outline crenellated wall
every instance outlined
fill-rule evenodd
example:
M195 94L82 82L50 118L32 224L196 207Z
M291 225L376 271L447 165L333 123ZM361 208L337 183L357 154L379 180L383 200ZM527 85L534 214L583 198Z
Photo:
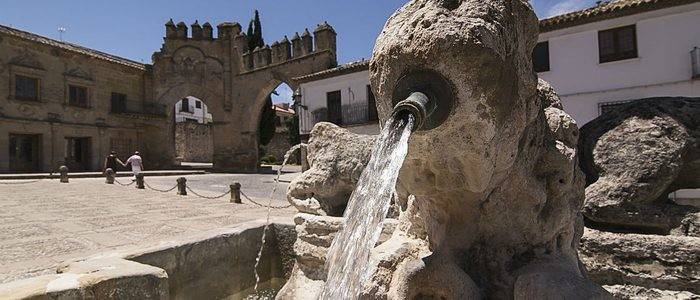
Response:
M298 87L293 78L335 67L337 63L335 42L336 34L333 28L325 22L318 25L312 34L307 28L300 36L297 32L291 41L286 37L269 45L248 49L248 36L242 32L241 24L234 22L218 23L215 34L210 23L199 24L196 20L189 28L183 23L170 20L165 25L165 38L161 50L153 54L153 99L171 108L181 97L194 96L206 102L215 121L212 127L212 134L214 138L214 166L219 169L253 171L257 170L258 163L257 126L266 97L283 81L293 88ZM166 160L175 160L176 154L174 143L175 124L171 123L167 130L168 134L153 132L150 140L160 146ZM174 113L169 109L168 114Z
M81 162L73 170L99 170L103 159L110 150L116 150L121 158L138 149L152 169L177 167L175 140L174 104L184 97L193 96L206 102L215 121L212 125L214 167L221 170L255 172L258 167L257 127L266 98L283 81L296 90L294 78L336 67L335 32L327 23L320 24L312 34L306 30L292 42L286 36L280 41L248 51L248 38L241 30L241 25L235 22L224 22L216 25L216 33L211 23L195 21L191 26L171 20L165 24L165 37L161 48L152 54L152 64L144 64L0 25L0 147L0 172L23 172L50 171L60 165ZM15 97L17 80L34 85L35 96ZM85 91L80 103L69 102L69 88Z

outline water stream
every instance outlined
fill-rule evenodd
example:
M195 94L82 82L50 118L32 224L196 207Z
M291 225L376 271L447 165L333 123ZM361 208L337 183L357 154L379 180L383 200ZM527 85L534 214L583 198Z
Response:
M363 282L369 274L367 269L371 250L379 239L383 224L390 205L391 198L394 192L398 174L408 150L408 141L413 125L414 119L412 115L408 114L403 118L390 118L385 124L373 148L370 160L363 172L354 191L349 200L344 216L344 226L335 238L328 252L326 265L327 279L319 298L331 300L346 299L357 299L361 290Z
M304 144L297 144L289 149L284 155L284 159L277 172L272 189L268 198L266 220L261 239L261 246L258 252L254 269L254 273L256 281L253 291L255 291L244 299L250 300L257 299L270 299L266 293L259 293L258 287L261 281L258 271L258 267L261 259L265 244L266 236L270 222L271 209L273 208L272 204L272 200L279 184L279 180L283 169L286 165L289 159L294 152L302 147L307 146Z

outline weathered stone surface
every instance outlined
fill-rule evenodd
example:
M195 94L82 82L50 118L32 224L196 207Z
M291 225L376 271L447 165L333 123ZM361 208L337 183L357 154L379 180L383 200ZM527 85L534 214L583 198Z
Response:
M700 187L700 98L660 97L640 100L624 104L586 124L581 130L581 143L579 147L581 154L581 167L587 177L586 198L583 212L587 219L601 227L623 228L634 231L698 236L698 208L673 204L666 195L678 189Z
M189 122L175 123L175 142L176 155L179 161L190 162L211 162L213 155L213 147L212 124L202 124Z
M277 294L277 299L316 299L321 290L326 277L325 263L328 250L337 233L342 227L343 217L322 216L304 213L299 213L294 218L296 233L296 240L294 244L294 252L296 256L296 262L289 279L281 291ZM387 219L378 244L381 245L392 233L396 227L396 219Z
M623 285L613 285L607 286L607 285L603 287L617 299L644 300L679 300L700 299L700 295L685 291L673 291L650 288L646 288L637 286Z
M14 282L0 286L0 298L5 299L169 299L168 282L168 276L163 269L118 258L105 258L74 263L60 270L58 275L48 275Z
M307 151L307 159L311 167L290 183L287 193L288 200L301 212L319 215L341 216L349 198L363 170L369 159L374 140L373 136L354 134L331 123L321 122L315 125L311 133Z
M582 239L580 251L581 259L588 271L588 276L597 283L605 285L629 285L652 289L679 291L687 291L700 295L700 238L692 237L610 233L586 229Z
M588 280L578 258L577 248L583 225L579 210L583 200L583 177L576 163L576 124L561 108L555 94L542 83L537 91L538 82L531 65L531 52L537 40L537 19L527 1L513 0L481 1L475 0L457 1L415 0L407 4L389 19L376 43L370 67L370 80L376 94L380 120L390 118L393 107L393 95L397 82L408 74L428 70L438 73L452 84L455 101L447 120L435 129L415 132L409 142L409 152L400 174L397 190L405 214L411 214L385 245L410 244L411 249L396 259L375 259L382 253L374 249L374 262L392 262L382 279L374 275L365 290L382 292L370 293L370 297L406 298L425 297L464 299L484 297L495 299L565 297L590 299L610 297L603 289ZM405 238L402 228L422 228L426 233L424 238ZM408 209L408 195L415 195L415 209ZM387 250L398 254L402 247Z
M287 218L272 217L270 221L261 258L258 264L256 258L261 246L261 239L265 224L265 219L248 222L232 227L216 229L186 237L177 238L149 247L125 248L65 262L57 268L57 274L31 278L0 285L0 299L222 299L253 287L256 279L252 270L256 267L262 282L274 279L280 279L286 277L285 262L291 267L289 253L281 253L282 249L290 249L295 236L292 226Z

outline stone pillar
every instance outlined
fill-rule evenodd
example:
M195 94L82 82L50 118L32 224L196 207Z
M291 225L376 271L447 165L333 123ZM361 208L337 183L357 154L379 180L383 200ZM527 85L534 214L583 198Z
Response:
M68 172L69 171L67 166L63 165L64 166L60 166L58 170L59 170L60 176L60 182L63 183L69 183Z
M301 148L300 146L300 156L302 171L303 172L307 171L310 168L307 157L307 147L302 146Z
M178 191L178 195L187 195L186 183L187 179L185 177L181 177L176 180L177 181Z
M139 189L145 189L144 182L144 175L141 173L140 173L135 176L136 178L136 188Z
M113 169L109 168L105 169L106 181L104 181L108 184L114 184L115 177L116 175Z
M240 187L241 189L241 184L238 182L232 182L234 183L230 185L230 203L242 203L241 200L241 192Z

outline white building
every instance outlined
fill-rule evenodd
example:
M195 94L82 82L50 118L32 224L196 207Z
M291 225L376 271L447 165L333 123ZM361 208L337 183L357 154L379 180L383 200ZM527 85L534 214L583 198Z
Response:
M534 52L534 64L539 77L549 82L560 95L565 109L581 126L600 115L606 108L621 102L657 96L687 96L700 97L700 70L696 61L694 67L691 55L700 56L700 0L618 0L610 2L603 2L592 8L546 19L540 21L539 43Z
M535 67L539 76L549 82L560 95L566 111L582 126L598 116L607 108L626 101L657 96L685 96L700 97L700 0L618 0L610 2L602 2L595 7L563 15L541 20L539 42L533 54ZM343 65L339 67L297 78L300 83L300 133L304 136L308 134L316 122L323 120L330 121L358 133L375 134L379 131L368 76L368 61L364 60Z
M175 116L175 123L190 122L194 122L202 124L208 124L212 122L212 115L208 111L207 106L202 101L197 98L189 96L182 99L176 103L175 108L176 111Z
M350 63L331 69L296 78L294 79L300 83L299 90L301 97L298 101L299 123L300 133L303 139L308 136L315 123L322 121L328 121L346 128L353 132L361 134L378 134L379 130L375 100L369 84L368 59Z

